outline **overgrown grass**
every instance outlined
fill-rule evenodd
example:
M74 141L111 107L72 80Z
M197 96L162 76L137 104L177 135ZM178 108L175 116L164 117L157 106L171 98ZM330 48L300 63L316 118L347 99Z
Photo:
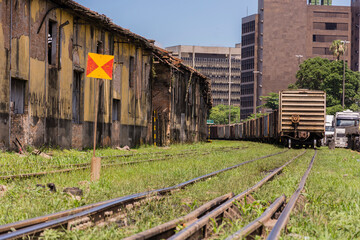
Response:
M292 215L289 225L289 235L283 235L283 239L291 239L300 236L301 238L308 237L311 239L360 239L360 154L343 149L337 149L333 151L323 148L320 152L314 164L313 170L306 185L306 190L304 196L306 200L304 210Z
M126 166L106 168L102 170L100 181L93 183L89 183L90 175L89 170L71 172L69 173L48 175L40 178L17 180L8 182L4 181L0 183L7 186L8 190L5 196L0 199L0 224L4 224L51 213L113 198L135 193L174 185L210 172L234 165L246 160L271 153L281 151L281 149L271 145L263 145L258 143L244 142L226 142L222 141L210 144L202 143L191 145L175 145L168 149L163 149L166 153L177 152L184 152L185 150L192 149L202 152L212 152L208 155L189 155L176 157L169 161L162 161ZM61 192L64 187L81 187L84 191L84 196L80 201L76 200ZM36 187L36 184L45 184L47 183L53 183L57 186L58 192L54 193ZM247 149L240 149L229 152L217 149L220 147L250 147ZM99 150L99 155L104 154L114 155L120 151L106 149L104 150ZM137 152L156 152L162 150L158 148L148 147ZM68 160L73 153L66 153L58 152L59 156L64 154ZM80 155L80 153L75 153L75 156Z
M37 179L18 180L11 182L0 182L10 189L0 201L0 224L12 222L113 198L144 191L174 185L210 172L234 165L246 160L284 150L275 146L249 142L216 141L210 144L204 143L189 145L175 145L168 149L149 147L140 148L136 153L142 153L163 151L167 154L178 153L191 149L201 152L211 152L207 155L193 155L179 156L167 161L154 162L128 166L115 167L103 169L101 180L95 183L89 182L89 170L45 176ZM360 154L343 149L329 150L322 147L318 152L313 168L309 176L300 204L304 207L295 209L288 226L288 232L282 235L283 239L356 239L360 239L360 204ZM296 155L300 154L303 150L291 150L286 153L257 161L218 175L207 180L190 186L167 197L153 201L128 211L127 221L115 223L105 227L71 232L47 231L44 238L49 239L119 239L145 230L186 214L205 203L228 192L240 193L260 180L271 170L280 166ZM255 202L239 206L245 218L235 221L227 221L222 225L214 227L213 239L222 239L241 228L260 215L276 199L283 193L289 198L296 189L314 153L310 149L306 154L294 161L282 173L253 194ZM73 155L87 161L91 158L91 152L54 151L54 155L66 163L77 160L70 157ZM84 196L79 202L61 193L62 187L76 186L84 189ZM45 184L53 181L60 191L53 193L34 187L38 183ZM98 155L114 155L124 153L111 149L98 150ZM157 155L128 157L125 161L140 158L161 157ZM247 147L249 148L229 151L221 147ZM14 155L5 153L6 160L1 160L7 164ZM36 157L30 161L40 160Z
M188 187L184 190L173 193L172 195L160 200L156 200L128 212L127 222L130 226L121 227L117 227L117 224L96 230L91 229L86 231L75 231L68 236L75 236L81 239L97 238L104 239L110 234L116 236L116 238L122 238L137 233L186 214L208 201L229 192L240 193L260 180L271 170L280 166L293 157L299 154L301 150L291 150L286 153L268 158L259 160L241 167L237 169L223 173L210 179ZM242 152L218 152L214 153L212 158L208 158L204 161L192 159L190 163L184 164L180 169L168 173L173 177L177 175L184 175L184 172L190 173L195 172L192 176L199 176L206 173L223 168L225 163L229 166L248 160L257 156L261 156L283 150L273 146L256 143L245 143L241 142L241 144L251 144L250 148ZM260 211L255 202L254 204L243 207L242 211ZM216 234L224 234L225 228L216 225ZM176 181L166 181L172 185L191 178L180 178ZM198 161L202 161L200 165L196 165ZM156 178L164 178L159 174ZM203 169L209 169L204 172ZM124 223L118 223L120 226ZM220 144L220 141L215 144ZM107 233L101 234L105 231Z

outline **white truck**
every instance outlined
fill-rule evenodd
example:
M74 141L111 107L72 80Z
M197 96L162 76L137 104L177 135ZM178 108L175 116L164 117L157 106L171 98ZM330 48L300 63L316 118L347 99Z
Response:
M352 110L347 110L345 111L336 113L334 121L335 131L334 130L335 147L347 148L348 144L348 139L345 133L345 129L346 127L357 126L359 125L360 113L351 111Z
M325 128L325 136L322 140L322 145L327 146L328 146L330 142L334 137L334 115L326 115Z

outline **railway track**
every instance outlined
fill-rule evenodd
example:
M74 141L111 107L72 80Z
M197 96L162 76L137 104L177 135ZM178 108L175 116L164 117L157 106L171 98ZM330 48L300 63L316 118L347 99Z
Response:
M91 167L91 163L80 163L78 164L69 164L57 166L50 166L50 168L58 169L59 170L45 171L30 173L25 173L24 174L25 170L18 171L23 173L8 175L0 175L0 180L11 180L24 178L39 177L51 174L63 173L67 173L69 172L89 169ZM211 153L207 152L202 153L195 150L187 150L188 153L166 154L156 159L147 159L141 160L131 161L116 163L114 160L101 165L104 167L108 167L126 165L130 165L144 163L149 162L164 161L179 156L187 156L196 154L203 155L207 155ZM127 157L132 157L136 155L133 154L124 154L126 155L105 156L99 157L105 160L105 159L109 159ZM226 147L222 148L215 149L218 150L227 149L223 151L227 151L242 150L248 147ZM136 156L150 155L151 154L159 155L162 152L157 152L155 153L141 153Z
M89 169L92 165L89 163L84 163L82 164L72 164L67 166L71 168L68 168L62 169L44 172L27 173L21 174L10 175L4 176L0 176L0 180L9 180L25 178L38 177L47 175L51 174L64 173L76 171ZM139 160L137 161L119 162L117 163L113 161L108 163L102 164L102 167L109 167L125 165L131 165L150 162L153 162L169 160L174 157L181 156L187 156L197 154L202 155L206 155L210 153L208 152L204 152L206 153L189 153L185 154L183 153L170 155L166 155L162 158L152 159Z
M306 150L269 174L258 183L241 193L235 196L230 193L215 199L209 202L187 215L163 224L156 227L126 238L126 240L163 239L179 240L180 239L201 239L210 238L215 224L220 225L228 219L233 221L242 217L237 204L244 204L245 201L250 202L255 201L250 194L255 191L282 171L282 170L296 159L305 154ZM249 237L248 239L255 239L257 235L261 235L267 226L271 227L275 220L276 224L267 239L278 239L282 230L288 222L291 211L294 207L297 200L304 186L313 164L316 155L316 151L305 174L302 179L298 188L284 208L286 197L282 195L272 203L265 212L258 218L242 229L227 238L227 240L234 239L241 239ZM281 213L278 220L274 219ZM184 228L177 233L178 228Z
M250 160L204 175L170 187L139 193L89 205L40 217L0 226L0 240L7 239L16 239L26 237L33 237L37 236L46 229L66 229L70 230L76 228L89 227L103 223L108 220L121 216L123 211L126 207L130 207L140 203L140 201L171 193L172 191L182 189L187 186L225 172L255 161L284 153L288 150L283 151Z

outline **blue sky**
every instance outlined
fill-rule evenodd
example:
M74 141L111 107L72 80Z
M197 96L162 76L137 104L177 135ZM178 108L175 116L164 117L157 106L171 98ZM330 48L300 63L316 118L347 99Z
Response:
M171 0L74 0L93 10L106 15L110 18L117 24L149 39L154 39L160 47L164 47L181 45L225 46L230 47L240 42L241 26L241 18L253 14L257 12L257 0L181 0L179 1ZM350 0L333 0L333 5L350 5Z

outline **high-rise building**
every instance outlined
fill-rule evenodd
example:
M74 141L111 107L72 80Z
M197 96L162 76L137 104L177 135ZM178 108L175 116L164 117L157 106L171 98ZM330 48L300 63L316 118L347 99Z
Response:
M256 81L259 73L258 68L258 55L259 23L258 21L259 17L258 13L253 15L249 16L242 19L242 61L241 84L241 118L243 119L256 111L255 107L259 104L254 104L257 100L256 94L258 91L253 89L259 87Z
M359 28L360 22L360 0L352 0L351 2L352 22L351 26L352 26L351 49L352 47L351 56L351 69L354 71L360 71L359 62L360 64L360 53L359 55L360 47L360 40L359 42L360 34Z
M227 47L216 47L194 46L188 46L182 45L167 47L166 50L170 51L175 56L179 57L187 65L192 67L211 79L211 89L213 101L213 107L220 104L229 105L229 95L230 97L230 104L234 106L240 106L240 89L241 67L241 45L237 44L235 48Z
M243 67L242 80L241 113L242 119L245 118L256 111L256 107L262 104L259 97L267 95L272 92L277 92L284 89L287 89L288 85L296 82L296 73L299 69L299 64L308 58L319 57L327 58L333 60L335 58L329 48L334 40L342 40L346 41L350 40L351 32L351 14L350 7L321 5L310 5L310 2L306 0L286 1L259 0L258 8L258 14L252 16L257 24L254 35L254 44L257 45L257 50L254 49L254 61L252 73L250 68L248 72ZM350 58L351 46L348 44L345 59L350 63ZM243 29L249 20L249 16L243 19ZM243 59L245 63L244 57L246 44L242 43ZM242 41L246 41L247 33L242 33ZM250 83L245 85L245 80ZM252 80L247 80L248 76Z

